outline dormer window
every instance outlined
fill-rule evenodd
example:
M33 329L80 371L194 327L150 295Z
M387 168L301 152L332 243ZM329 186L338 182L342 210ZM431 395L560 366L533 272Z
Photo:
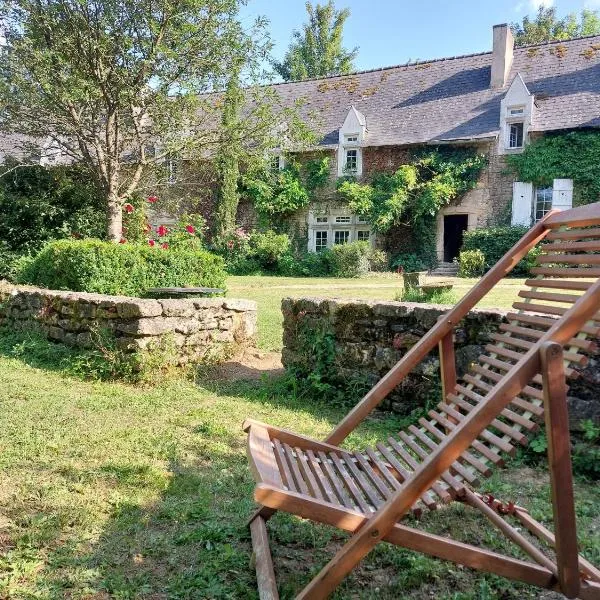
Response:
M524 128L524 122L517 122L513 123L508 123L508 148L512 149L523 148Z
M512 117L520 117L524 116L524 107L509 107L507 117L511 118Z
M358 141L358 136L356 135L348 135L350 136L346 136L346 142L349 143L357 143Z

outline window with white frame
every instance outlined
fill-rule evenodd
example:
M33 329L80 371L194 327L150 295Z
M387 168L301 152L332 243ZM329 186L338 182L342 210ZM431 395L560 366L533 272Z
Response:
M358 149L345 149L345 163L344 170L348 173L353 174L357 173L358 169Z
M281 170L285 167L285 163L284 158L283 156L279 154L274 154L271 160L271 170L273 171L277 171Z
M328 247L328 230L315 230L315 251L320 252Z
M357 230L356 235L357 242L358 241L369 241L370 239L370 230Z
M524 122L516 122L507 124L508 130L508 148L515 149L523 147L524 129Z
M358 141L358 136L356 135L346 135L345 138L346 143L357 143Z
M334 220L335 224L347 224L351 223L353 217L349 216L336 216Z
M534 209L534 221L536 222L540 220L552 209L553 187L546 187L542 188L536 188L534 198L535 202Z
M328 217L326 216L318 216L316 217L315 218L315 222L318 223L328 223Z
M348 243L350 240L350 230L334 230L334 245L340 245Z

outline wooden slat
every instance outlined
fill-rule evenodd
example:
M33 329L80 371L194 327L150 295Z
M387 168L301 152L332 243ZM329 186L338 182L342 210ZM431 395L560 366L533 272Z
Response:
M568 278L572 277L579 278L591 278L596 279L600 277L600 268L593 267L587 268L571 268L549 267L532 267L529 272L533 275L539 275L553 277L563 277Z
M253 426L248 433L247 444L247 453L251 469L254 473L255 481L267 483L271 485L278 485L283 486L279 467L277 463L272 444L268 433L266 429L258 426Z
M571 252L587 252L600 251L600 243L599 239L594 241L587 241L583 242L577 241L567 241L548 243L541 246L543 252L560 252L564 251Z
M508 372L508 371L516 365L514 365L486 355L480 355L479 361L492 366L501 370ZM577 377L577 372L570 368L564 369L567 374L567 377ZM541 377L538 373L532 380L532 382L542 384Z
M550 306L541 304L533 303L515 302L512 306L514 309L538 313L555 315L562 316L569 309L556 306Z
M525 353L516 352L506 348L495 345L486 345L484 350L493 353L510 358L518 361ZM565 352L565 359L580 366L584 366L588 364L588 359L585 355L569 352ZM535 344L530 344L530 348Z
M550 317L544 317L537 315L530 315L523 313L511 313L506 314L509 321L518 321L524 323L526 323L548 328L552 327L558 320ZM600 327L586 324L581 327L580 332L584 333L593 337L600 337Z
M521 432L516 430L508 424L496 419L495 419L489 424L504 434L522 445L527 445L527 437ZM471 412L476 407L457 396L450 395L450 400L467 413Z
M554 229L565 226L571 228L592 226L600 224L600 212L598 203L594 203L581 206L558 212L545 219L545 226Z
M284 443L283 446L288 464L294 480L296 489L304 494L309 494L308 488L300 470L296 460L294 456L292 448L288 444Z
M466 449L461 456L463 460L467 462L481 473L484 477L488 477L493 473L489 466L480 460ZM423 418L419 418L419 424L438 440L442 442L446 439L446 435L431 422Z
M594 254L542 254L537 257L537 262L540 264L558 264L556 263L565 264L588 265L600 265L600 255Z
M580 291L587 291L591 284L591 282L577 281L571 281L563 279L529 279L525 281L525 285L529 287L544 288Z
M580 297L578 295L570 294L563 294L537 291L521 290L518 294L519 297L532 299L553 302L572 304Z
M388 442L391 448L413 471L418 469L420 463L408 452L404 448L399 442L392 437L388 437ZM431 486L431 489L442 499L446 502L450 501L453 497L451 491L447 490L438 482L434 482Z
M336 471L332 466L332 462L323 451L318 451L317 455L319 457L321 466L326 474L339 501L342 505L353 509L353 505L343 483L340 479Z
M354 481L357 486L363 493L372 505L377 509L385 501L385 497L380 496L367 479L365 475L358 467L350 454L344 453L343 456L346 469L349 470Z
M273 442L275 456L284 485L293 491L299 491L295 483L285 456L281 443L278 439L274 439Z
M514 406L530 412L536 416L542 416L544 412L542 407L529 401L516 396L511 402ZM485 391L488 392L493 388L493 386L483 382L481 379L477 379L470 375L465 375L463 379L467 382L472 384L478 386ZM538 426L532 422L533 428L532 426L531 431L537 430ZM534 391L542 395L541 391L530 388ZM498 375L487 370L489 374Z
M544 332L540 330L535 330L528 328L515 325L506 324L502 323L499 327L500 330L518 335L532 338L536 340L540 339L543 336ZM570 346L579 348L584 351L589 352L594 352L597 350L597 346L593 341L585 339L573 338L564 346L570 347Z
M327 477L323 471L321 466L321 462L312 450L307 450L306 453L307 460L315 479L319 486L324 499L326 501L337 503L335 494Z
M366 449L366 454L376 470L392 489L399 489L401 486L400 481L395 477L394 477L390 471L390 465L387 465L380 459L372 448L368 447Z
M369 463L362 454L357 452L354 456L360 465L363 471L376 489L383 498L386 499L391 495L391 489L387 486L382 478L377 474Z
M413 438L403 431L399 431L400 440L422 460L426 459L429 455L429 452L425 450L418 444L417 444ZM464 483L460 481L447 470L440 475L441 479L447 483L458 494L462 493L464 487Z
M514 446L491 432L487 429L484 429L478 437L484 439L488 442L509 455L514 457L516 450ZM441 404L437 406L441 411L458 420L463 420L465 416L449 406ZM436 415L435 411L429 411L428 413L432 418L436 418L435 415Z
M297 462L304 479L308 487L310 495L319 499L324 499L321 490L311 469L304 451L298 448L294 448L297 458Z
M461 477L472 485L476 487L479 485L479 480L473 471L463 466L459 461L455 461L450 470L454 472L456 475ZM414 425L410 425L408 429L415 439L415 444L417 439L430 450L434 450L437 448L438 444L434 441L424 432Z
M476 457L469 451L465 451L461 456L470 464L486 477L491 476L492 471L488 465ZM420 418L418 422L422 426L439 440L443 441L446 436L442 431L431 422L426 420L425 418ZM488 448L476 440L471 446L478 451L477 445L488 450ZM498 460L493 461L496 463L501 462L501 458L494 453L492 453ZM485 452L479 452L485 456L486 456Z
M379 451L386 460L395 470L404 482L411 474L406 470L389 449L383 443L377 443L376 446ZM435 510L437 507L437 503L428 491L419 498L429 510ZM441 486L437 486L441 493L439 493L432 487L435 493L439 496L442 501L446 503L452 500L450 496Z
M564 361L562 348L558 343L546 342L540 350L544 387L546 418L546 428L548 443L548 456L556 541L555 545L559 580L562 592L569 598L575 598L579 591L579 577L578 554L574 497L570 450L569 417L567 406L567 392L564 371Z
M332 460L337 470L340 477L341 477L347 488L364 514L370 514L371 510L358 487L357 487L351 474L347 472L344 465L336 453L330 453L329 456Z
M448 394L453 392L457 380L456 363L453 336L453 332L451 331L441 339L438 345L438 351L440 363L440 368L442 388L442 397L445 398Z
M549 232L546 238L548 240L577 240L591 238L600 238L600 228L590 228L588 229L575 229L564 231L553 231Z
M533 431L538 428L537 424L531 421L526 417L517 413L506 407L500 414L514 423L523 427L529 431ZM462 386L457 386L457 392L462 393L462 394L478 403L486 400L485 398L478 394Z

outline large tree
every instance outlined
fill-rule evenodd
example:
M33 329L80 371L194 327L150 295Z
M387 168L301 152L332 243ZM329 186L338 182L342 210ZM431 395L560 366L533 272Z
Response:
M536 16L532 19L528 16L524 17L521 23L512 23L511 28L517 46L521 46L540 43L553 40L563 40L581 36L600 34L600 18L596 10L582 9L579 19L575 13L571 13L560 19L557 17L556 8L540 6Z
M119 240L122 230L122 205L148 174L172 156L205 159L222 142L220 113L222 106L214 92L225 88L232 64L242 65L259 64L265 57L264 21L248 32L242 29L238 17L239 0L0 0L0 22L5 28L6 48L0 55L0 131L21 134L33 142L49 137L68 156L87 164L106 200L108 239Z
M275 70L285 81L344 74L353 71L353 63L359 48L348 50L343 47L343 27L350 14L350 9L336 10L333 0L328 0L327 4L313 6L310 2L306 2L306 8L308 15L308 22L303 25L302 31L294 31L292 41L283 61L274 63Z

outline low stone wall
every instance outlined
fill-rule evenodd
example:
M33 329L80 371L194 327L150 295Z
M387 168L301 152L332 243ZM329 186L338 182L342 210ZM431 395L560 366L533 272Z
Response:
M176 362L181 363L200 358L208 352L230 344L244 345L253 343L256 332L257 305L254 301L238 299L217 298L174 300L159 300L51 290L16 286L0 283L0 324L17 329L39 329L50 339L68 345L86 348L93 346L95 333L107 331L114 335L118 347L127 352L138 352L161 346L161 341L168 337L174 347Z
M315 369L315 344L322 343L325 338L333 342L333 352L328 355L327 375L344 383L362 381L371 386L392 367L436 322L448 308L443 306L385 301L371 301L309 298L293 299L287 298L282 301L284 321L284 346L282 360L285 367L304 373ZM428 356L383 403L382 407L405 415L415 408L438 402L441 398L438 351L432 351ZM473 309L455 330L457 372L461 377L481 353L500 323L506 321L506 311L491 309ZM600 355L595 354L577 380L570 382L569 401L573 429L583 419L593 419L600 423L600 399L597 392L600 381Z

